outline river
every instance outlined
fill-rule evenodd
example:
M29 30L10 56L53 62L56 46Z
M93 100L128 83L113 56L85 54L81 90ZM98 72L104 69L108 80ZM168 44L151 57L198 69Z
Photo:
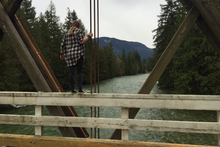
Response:
M130 140L150 142L156 142L171 143L184 144L207 145L217 146L217 135L203 134L178 133L174 132L161 132L141 131L129 130ZM216 122L217 118L216 112L210 111L197 111L179 110L145 109L141 109L135 119L161 120L167 120L190 121L212 122ZM100 82L100 93L106 93L137 94L141 87L145 81L149 74L143 74L139 75L119 77L103 81ZM34 126L4 125L0 125L0 133L17 134L34 135ZM34 115L34 106L16 106L16 108L8 110L1 111L1 114L15 114L30 115ZM107 118L120 118L121 112L120 108L106 108L100 107L100 117ZM44 136L62 136L57 127L44 127ZM90 107L74 107L77 113L81 117L90 117ZM110 129L100 129L100 137L103 139L109 139L112 134L114 130ZM167 91L160 89L156 84L150 94L166 94ZM85 85L83 88L85 92L90 92L90 85ZM46 108L44 108L44 115L49 115L49 114ZM90 129L86 128L89 134L90 134Z

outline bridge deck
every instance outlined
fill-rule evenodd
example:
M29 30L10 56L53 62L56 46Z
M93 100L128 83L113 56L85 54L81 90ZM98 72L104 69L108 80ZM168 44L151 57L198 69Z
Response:
M212 147L210 146L188 145L178 144L163 143L143 142L126 141L106 140L89 139L85 139L57 137L44 137L34 136L14 135L6 135L0 134L0 145L18 146L27 147L40 147L44 146L49 147L76 147L122 147Z

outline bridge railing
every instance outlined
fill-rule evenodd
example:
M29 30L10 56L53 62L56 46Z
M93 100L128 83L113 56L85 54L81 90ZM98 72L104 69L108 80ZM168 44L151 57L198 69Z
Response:
M47 93L39 92L35 93L13 92L0 92L0 104L27 105L35 105L35 115L12 115L0 114L0 124L35 125L35 135L42 135L42 126L76 127L99 128L122 129L122 140L129 140L129 129L138 130L161 131L176 132L197 133L214 134L218 135L220 132L220 96L208 95L180 95L150 94L146 95L138 94L75 94L73 95L69 93ZM218 120L214 122L169 121L165 120L149 120L129 119L129 108L145 108L168 109L195 110L213 110L218 112ZM45 116L42 116L42 106L78 106L111 107L121 107L121 118L102 118L80 117Z

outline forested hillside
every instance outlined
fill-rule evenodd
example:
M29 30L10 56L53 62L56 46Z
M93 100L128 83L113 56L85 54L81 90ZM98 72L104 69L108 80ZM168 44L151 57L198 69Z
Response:
M210 44L198 26L195 25L184 42L178 50L171 62L166 69L159 81L159 86L166 88L171 88L175 93L188 94L220 94L220 59L217 53ZM154 43L156 48L153 56L152 60L155 64L169 43L178 28L183 21L187 13L187 12L179 0L166 0L167 4L161 6L161 14L159 15L158 28L154 30L155 34L154 39ZM219 0L213 0L219 9L220 8L220 4Z
M77 13L73 10L68 9L66 17L64 22L60 22L59 16L56 13L56 8L52 1L45 12L42 12L37 18L36 14L35 9L32 5L32 0L23 0L22 5L19 11L19 14L30 32L34 38L37 44L44 56L54 73L61 85L65 89L69 89L68 74L68 68L63 60L59 60L60 50L60 46L61 40L65 32L71 27L73 20L78 20L82 22L81 28L87 35L87 31L88 32L84 26L82 21L78 18ZM20 63L14 51L5 37L4 37L0 45L0 91L35 91L34 87L28 76ZM110 43L106 46L99 48L100 58L100 80L112 78L116 76L131 75L139 73L145 73L147 68L147 59L145 58L141 61L140 55L135 51L130 52L126 55L123 53L121 57L116 57L113 51L113 46L112 42L108 42ZM90 56L89 41L85 46L86 57L84 63L84 84L88 84L90 81Z

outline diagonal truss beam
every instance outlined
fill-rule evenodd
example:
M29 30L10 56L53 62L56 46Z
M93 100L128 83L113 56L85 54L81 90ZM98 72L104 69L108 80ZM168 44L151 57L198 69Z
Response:
M9 0L11 1L5 0L0 0L1 3L5 9L6 13L8 14L9 18L13 18L13 17L17 11L20 7L23 0Z
M149 76L148 77L144 84L141 88L138 94L149 94L160 77L171 60L179 47L185 39L199 16L199 11L194 7L193 6L185 19L179 28L169 44L160 58ZM139 109L134 108L129 110L129 117L130 119L134 119L140 109ZM111 138L112 139L121 139L121 130L116 130L113 134Z
M215 5L213 1L214 0L191 0L194 5L199 11L202 16L212 31L218 39L220 42L220 13L218 9Z
M20 7L21 4L23 0L10 0L10 2L7 2L7 0L0 0L0 2L3 6L4 7L6 12L11 20L12 19L13 19L14 16L17 11ZM4 35L3 31L1 29L0 32L0 42L1 40Z
M211 27L207 24L207 23L203 16L204 15L200 15L197 21L197 24L203 32L206 37L213 47L217 52L220 56L220 41L213 32L214 29L214 33L215 32L219 31L220 29L220 28L213 27L213 30L212 28L211 30L212 24ZM212 5L214 5L212 1L210 4L214 7L213 9L211 9L216 11L211 11L209 10L209 13L215 13L213 14L212 14L213 15L216 17L214 18L219 20L220 18L219 10L215 8L215 6ZM194 5L191 1L187 0L181 0L184 5L185 5L187 10L191 10L189 9ZM218 22L219 24L220 26L220 22ZM207 15L212 15L210 14ZM210 19L212 18L207 18ZM213 20L216 21L218 20ZM217 28L217 31L216 30Z

